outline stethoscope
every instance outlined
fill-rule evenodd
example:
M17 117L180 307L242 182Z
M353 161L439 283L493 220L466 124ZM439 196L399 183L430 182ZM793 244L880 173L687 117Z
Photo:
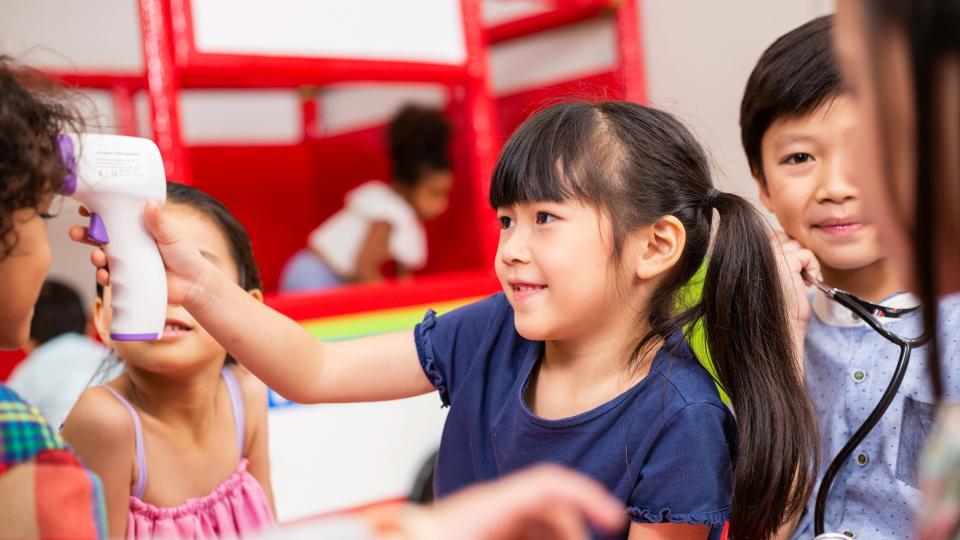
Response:
M856 447L863 442L885 413L902 384L909 363L912 350L928 342L928 337L924 335L914 338L906 338L893 332L881 324L877 317L898 318L917 309L916 307L908 308L894 308L871 303L843 290L833 288L804 272L803 277L829 298L853 312L879 334L892 343L900 347L900 356L895 370L883 395L869 415L831 462L822 479L816 497L814 518L815 540L844 539L849 537L839 533L824 533L824 520L826 503L834 480Z

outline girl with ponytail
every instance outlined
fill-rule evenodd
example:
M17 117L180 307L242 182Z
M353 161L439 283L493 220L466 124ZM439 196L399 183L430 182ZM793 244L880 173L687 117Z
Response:
M766 539L802 508L812 487L816 438L815 421L802 383L776 263L762 218L746 200L714 188L704 152L688 131L670 115L630 102L558 103L531 118L509 139L496 166L489 195L502 229L495 264L503 292L438 317L431 310L414 330L338 343L318 343L292 321L263 306L221 275L152 207L146 211L147 226L156 237L169 271L171 303L181 304L244 365L281 394L295 401L313 403L396 399L436 391L449 409L437 462L435 491L439 497L542 461L558 463L593 477L622 501L632 524L617 538L717 539L729 521L731 539ZM703 319L717 378L712 378L690 351L684 332ZM681 291L710 253L701 302L680 306ZM730 396L733 412L719 399L718 386Z

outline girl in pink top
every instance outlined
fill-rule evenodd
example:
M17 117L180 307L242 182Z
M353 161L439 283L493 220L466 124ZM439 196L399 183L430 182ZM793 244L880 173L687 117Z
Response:
M267 450L266 387L236 363L214 339L180 305L170 305L162 339L155 342L114 342L110 340L110 289L100 289L94 307L96 325L102 338L124 362L124 372L104 385L85 390L63 426L63 436L104 482L110 537L124 535L129 539L160 538L235 538L273 525L274 515ZM235 217L217 201L192 187L169 183L164 214L189 234L204 256L258 299L262 299L260 279L247 235Z

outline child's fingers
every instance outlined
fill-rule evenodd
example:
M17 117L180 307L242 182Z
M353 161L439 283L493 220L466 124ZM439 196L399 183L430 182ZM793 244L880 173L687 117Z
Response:
M68 235L73 241L96 247L102 246L99 243L89 240L87 236L88 231L88 227L77 225L73 225L68 231Z
M788 255L804 249L799 243L793 240L791 240L781 244L781 251L786 255Z
M819 261L813 252L809 250L803 250L797 253L797 258L800 264L800 269L798 270L802 276L810 276L817 280L822 280L821 268L819 262ZM804 277L804 283L808 286L815 285Z
M107 265L107 258L105 252L99 248L91 252L90 259L92 264L99 269L106 269Z
M583 515L598 528L609 531L615 531L623 526L625 518L622 503L614 498L596 481L560 467L552 466L540 466L527 473L525 478L521 474L515 478L522 483L526 493L524 498L533 506L555 507L560 505Z
M178 242L181 238L178 230L167 222L162 214L159 205L153 200L147 202L144 212L144 222L147 229L154 237L158 244L172 244Z
M524 538L571 540L584 540L589 538L588 529L578 509L560 501L560 503L544 511L538 520L532 522L527 533Z
M99 268L96 273L96 279L97 283L105 287L109 285L109 272L103 268Z

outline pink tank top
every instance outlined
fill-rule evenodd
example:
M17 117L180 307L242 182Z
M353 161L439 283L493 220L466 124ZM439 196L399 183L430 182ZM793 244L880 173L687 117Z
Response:
M105 386L130 413L134 424L137 467L137 478L134 491L131 495L126 536L127 540L156 539L191 539L236 538L272 526L274 521L267 497L260 484L247 470L247 459L243 457L244 430L245 426L244 404L238 383L232 371L225 366L221 374L227 386L233 413L240 459L237 469L211 492L202 498L190 499L175 507L158 507L142 501L147 485L147 470L141 423L137 412L129 402L111 388Z

